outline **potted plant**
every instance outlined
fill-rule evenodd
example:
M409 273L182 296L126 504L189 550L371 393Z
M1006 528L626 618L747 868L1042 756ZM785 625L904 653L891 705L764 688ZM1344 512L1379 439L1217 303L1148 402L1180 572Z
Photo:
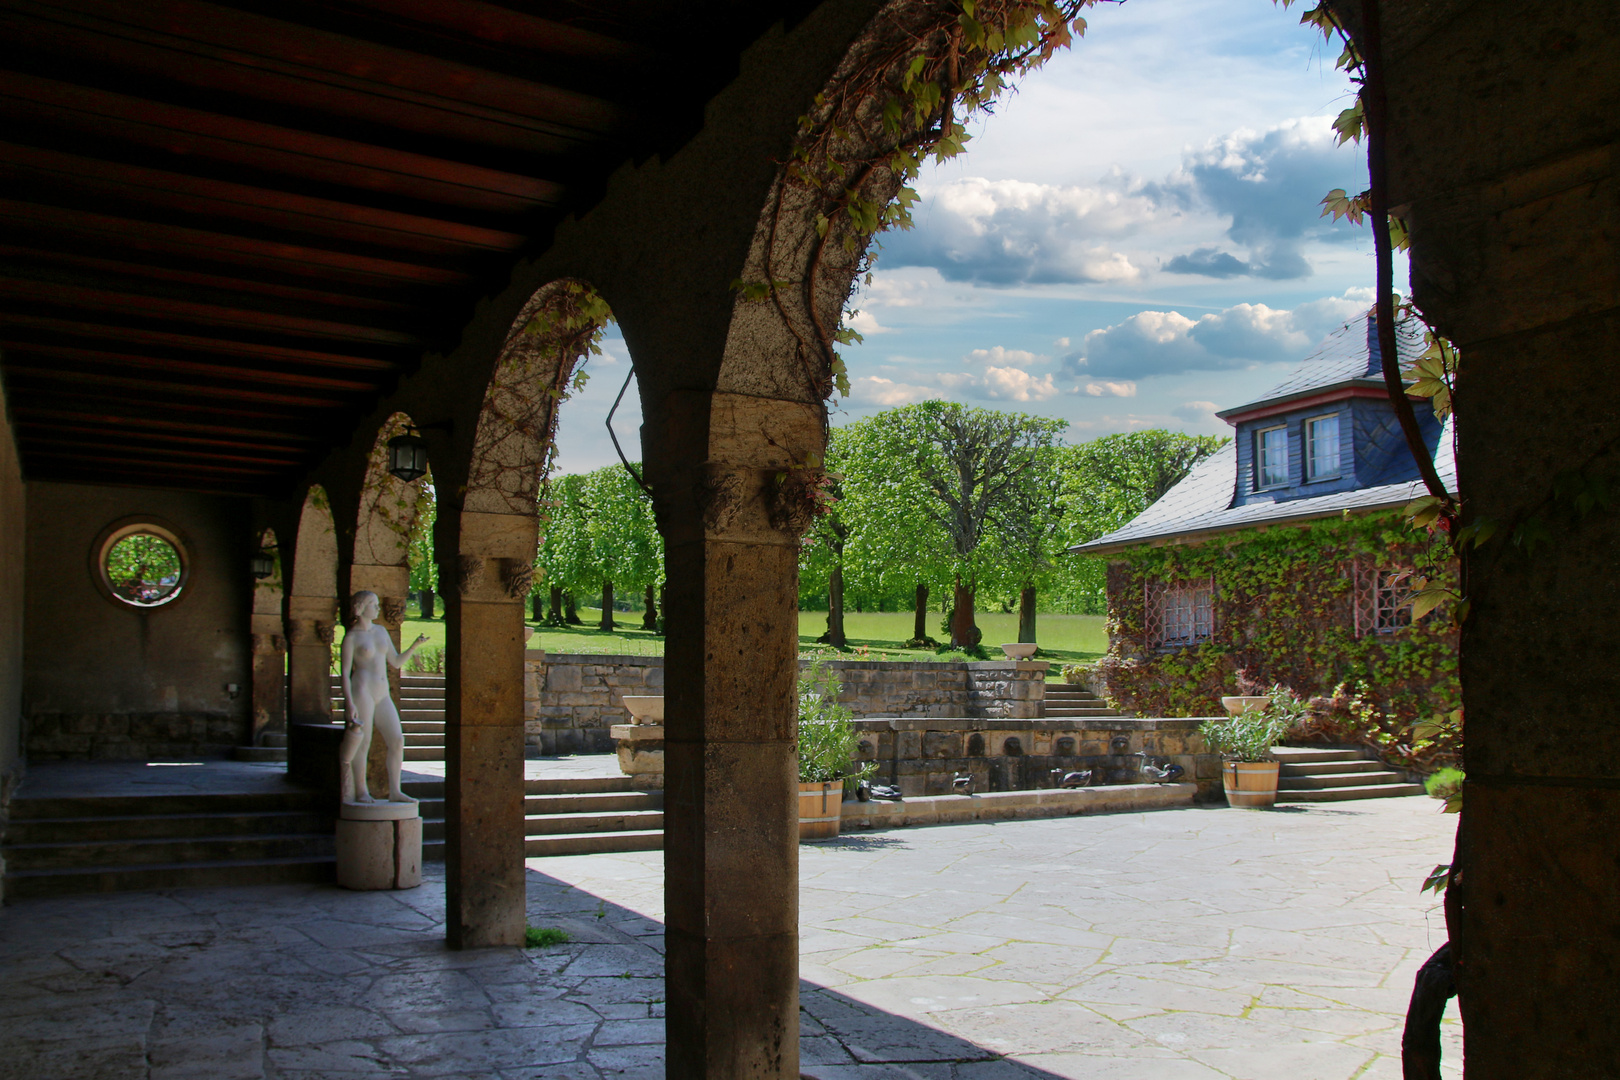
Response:
M1271 749L1292 729L1295 718L1287 703L1298 699L1279 685L1261 706L1240 711L1224 719L1212 718L1204 721L1199 730L1210 751L1223 757L1223 786L1230 806L1252 808L1273 806L1276 801L1279 765Z
M870 766L857 766L853 759L858 742L849 709L838 702L842 684L818 657L800 677L798 684L799 839L826 839L838 836L845 781L863 776Z

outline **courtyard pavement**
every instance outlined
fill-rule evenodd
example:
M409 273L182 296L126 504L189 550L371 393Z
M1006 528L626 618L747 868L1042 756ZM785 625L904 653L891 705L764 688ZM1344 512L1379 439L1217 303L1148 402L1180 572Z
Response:
M1399 1026L1416 968L1445 935L1440 911L1417 887L1432 865L1449 857L1453 823L1424 798L1257 811L1203 809L951 826L862 834L801 848L802 1071L818 1080L1022 1080L1399 1078ZM568 932L572 942L543 949L450 952L442 946L443 878L407 892L359 894L319 885L199 889L22 901L0 912L0 1075L6 1080L496 1077L511 1080L662 1077L662 857L657 852L530 859L529 921ZM1460 1076L1460 1028L1451 1009L1445 1027L1447 1077Z

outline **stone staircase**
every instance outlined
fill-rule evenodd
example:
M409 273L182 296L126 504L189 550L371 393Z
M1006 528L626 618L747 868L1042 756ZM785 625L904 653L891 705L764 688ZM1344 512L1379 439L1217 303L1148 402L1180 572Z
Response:
M1120 717L1125 714L1111 708L1098 696L1081 685L1047 682L1045 689L1045 719L1065 718Z
M0 852L5 862L5 894L7 898L177 887L281 883L331 880L334 875L334 822L314 792L290 791L283 793L188 794L124 796L14 797Z
M588 778L530 779L525 782L526 857L652 850L663 848L663 791L645 791L632 787L630 776ZM424 861L443 860L445 839L444 783L440 781L405 782L406 793L420 800L424 825Z
M402 675L398 705L404 736L406 761L442 761L445 757L445 677L441 674L410 673ZM331 683L334 719L341 720L345 715L345 704L342 696L340 679L334 677Z
M260 736L258 745L248 746L240 746L233 748L234 760L256 762L283 763L288 760L288 735L284 732L266 732Z
M1407 782L1403 774L1392 770L1379 761L1366 759L1357 750L1324 748L1274 747L1273 752L1280 762L1277 803L1324 802L1393 797L1425 794L1423 785Z

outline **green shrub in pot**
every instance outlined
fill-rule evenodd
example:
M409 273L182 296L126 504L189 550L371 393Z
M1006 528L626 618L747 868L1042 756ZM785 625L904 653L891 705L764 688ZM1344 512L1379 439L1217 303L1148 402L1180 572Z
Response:
M1291 733L1301 718L1307 715L1307 705L1281 685L1273 687L1268 705L1235 716L1205 720L1199 729L1210 752L1218 754L1227 761L1253 763L1274 761L1272 748Z
M818 658L800 676L798 683L798 740L799 782L817 783L858 779L872 769L872 765L859 766L853 761L858 741L852 722L852 712L838 701L842 686L836 674Z

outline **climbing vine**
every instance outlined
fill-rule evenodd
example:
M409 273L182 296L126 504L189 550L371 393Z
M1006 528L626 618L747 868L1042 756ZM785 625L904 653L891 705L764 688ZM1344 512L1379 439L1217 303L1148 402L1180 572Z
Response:
M769 302L794 339L808 385L818 400L849 392L847 370L836 346L861 340L850 326L827 315L844 309L852 283L872 266L871 238L883 229L911 227L910 209L919 198L911 186L926 159L944 160L961 153L969 138L964 122L977 112L989 111L1013 79L1040 66L1086 28L1080 13L1096 0L937 0L927 3L891 3L881 11L801 122L790 158L784 162L763 223L765 234L760 254L733 285L744 302Z
M1303 734L1321 741L1367 744L1390 763L1426 770L1454 763L1460 750L1460 727L1414 733L1414 725L1450 715L1459 705L1457 628L1448 611L1441 610L1392 632L1355 635L1353 566L1360 560L1437 579L1451 573L1449 552L1391 513L1331 519L1301 527L1250 531L1196 545L1136 548L1121 553L1109 571L1110 651L1097 667L1112 701L1141 715L1218 715L1221 696L1237 693L1239 672L1267 686L1279 684L1310 700L1312 721ZM1146 582L1213 581L1213 634L1202 644L1166 652L1147 639Z

